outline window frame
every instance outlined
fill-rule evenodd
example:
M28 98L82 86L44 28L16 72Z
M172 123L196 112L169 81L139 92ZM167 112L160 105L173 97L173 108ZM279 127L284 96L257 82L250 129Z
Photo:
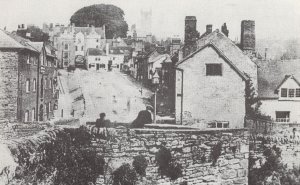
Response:
M295 96L295 89L291 88L292 89L288 89L288 97L290 98L294 98Z
M34 121L36 120L36 117L35 108L32 108L31 113L31 120Z
M295 91L295 96L296 98L300 98L300 88L296 88Z
M288 96L288 89L286 88L281 88L280 93L280 97L285 98L289 97ZM283 97L283 93L285 93L284 95ZM283 92L283 90L284 90L284 91Z
M25 92L28 93L30 92L30 79L26 79L25 86Z
M29 122L29 110L26 110L24 114L24 122Z
M206 65L206 76L223 76L223 67L222 63L208 63L204 64ZM218 70L214 67L217 66L220 68ZM221 71L218 71L219 70Z
M36 92L36 88L37 86L36 82L36 78L34 78L33 81L33 92Z

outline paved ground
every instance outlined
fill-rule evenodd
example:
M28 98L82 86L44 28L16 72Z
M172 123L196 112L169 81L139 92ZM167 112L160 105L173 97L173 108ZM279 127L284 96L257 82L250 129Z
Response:
M136 117L139 111L145 109L145 105L149 102L147 100L152 94L152 92L144 88L125 74L118 72L108 72L104 71L98 72L81 70L77 70L73 73L69 73L62 71L62 76L65 92L69 92L69 99L67 93L60 102L60 107L65 106L65 111L67 115L70 115L70 105L70 96L73 101L72 107L75 109L75 117L79 117L84 121L95 121L101 112L105 112L107 116L105 116L113 122L131 123ZM79 113L82 109L82 104L78 103L80 101L75 101L82 93L85 101L85 107L84 114ZM67 101L64 103L64 99Z

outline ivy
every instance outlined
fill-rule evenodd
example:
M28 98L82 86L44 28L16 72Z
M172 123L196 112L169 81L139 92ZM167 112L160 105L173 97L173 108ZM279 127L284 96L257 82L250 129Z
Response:
M133 163L132 164L134 168L139 175L144 176L146 175L146 169L148 165L147 159L142 155L137 155L139 156L134 157Z

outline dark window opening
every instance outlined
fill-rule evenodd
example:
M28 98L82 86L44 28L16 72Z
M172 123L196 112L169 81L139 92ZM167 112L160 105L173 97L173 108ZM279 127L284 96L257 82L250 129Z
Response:
M287 97L287 89L286 88L282 88L281 91L281 97Z
M290 112L288 111L276 111L276 122L289 122L290 120Z
M206 64L206 75L209 76L222 76L222 64Z

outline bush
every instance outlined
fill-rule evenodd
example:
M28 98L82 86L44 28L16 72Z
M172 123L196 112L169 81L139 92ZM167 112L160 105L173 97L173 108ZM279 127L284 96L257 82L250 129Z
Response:
M156 162L157 162L159 167L158 169L161 176L165 175L171 179L171 180L175 180L181 176L182 176L182 166L176 162L176 161L172 156L170 150L164 147L162 147L158 152L156 155Z
M139 175L144 176L146 175L146 169L148 165L147 159L144 156L140 155L135 157L134 156L134 160L132 164L134 168Z
M137 179L137 175L135 170L127 163L121 166L112 173L113 185L134 185L136 183Z
M211 152L212 164L214 167L216 163L221 154L222 150L222 144L223 143L219 142L214 146L213 147Z

